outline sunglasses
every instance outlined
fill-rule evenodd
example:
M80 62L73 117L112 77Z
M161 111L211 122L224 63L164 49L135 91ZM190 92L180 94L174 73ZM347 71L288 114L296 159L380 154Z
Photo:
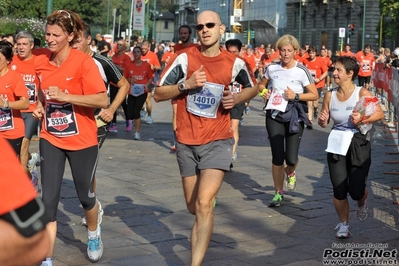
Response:
M207 23L205 25L203 24L199 24L195 26L196 30L199 31L203 30L205 26L209 29L211 29L215 27L216 25L220 25L222 24L212 23L214 22L211 22Z
M70 21L71 26L73 27L73 24L71 16L69 12L64 10L58 10L57 13L63 15L61 14L65 14Z

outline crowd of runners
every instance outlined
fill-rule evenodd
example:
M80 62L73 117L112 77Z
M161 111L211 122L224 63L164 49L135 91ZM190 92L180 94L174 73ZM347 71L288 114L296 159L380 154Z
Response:
M99 151L108 133L117 134L120 129L116 122L119 107L123 109L126 131L135 130L133 139L140 140L141 121L152 124L152 101L170 101L173 114L170 129L174 131L175 141L171 149L176 152L187 208L195 217L191 237L191 265L201 265L212 234L215 202L226 171L231 170L239 152L239 124L244 112L249 112L250 100L259 94L264 100L265 126L269 137L272 156L272 178L274 182L275 196L270 200L269 207L281 207L284 203L284 182L287 190L294 190L297 182L298 154L304 129L312 129L315 121L322 127L333 124L328 143L327 161L334 193L334 203L339 220L336 236L341 239L350 237L348 194L358 203L358 220L365 221L368 215L366 182L370 165L370 134L359 129L383 118L383 112L377 104L372 114L365 116L353 108L361 99L373 96L369 89L375 61L396 67L399 47L391 54L384 49L378 51L378 57L373 54L370 45L365 45L363 50L353 54L348 43L339 55L323 46L319 49L312 45L301 46L292 35L284 35L276 43L253 47L236 39L229 40L224 44L220 44L220 37L226 29L218 14L212 11L203 11L198 15L195 29L199 39L198 43L192 43L192 29L186 25L179 26L179 42L158 43L138 38L130 50L125 39L117 39L114 46L107 44L100 34L92 35L89 25L75 12L68 10L57 10L46 18L46 48L35 47L34 36L27 31L21 31L14 35L6 35L0 43L0 96L1 115L0 136L8 142L36 188L39 175L41 180L41 197L45 211L38 217L47 227L36 228L36 233L47 234L49 239L46 257L41 262L41 266L52 266L57 229L57 212L66 160L69 162L78 197L84 211L82 222L88 229L87 256L93 262L100 260L104 249L101 237L101 223L104 212L96 194L96 171ZM39 153L29 152L30 141L37 130L40 137ZM4 214L32 200L31 195L17 206L11 205L0 213ZM44 258L41 252L31 260L36 262Z

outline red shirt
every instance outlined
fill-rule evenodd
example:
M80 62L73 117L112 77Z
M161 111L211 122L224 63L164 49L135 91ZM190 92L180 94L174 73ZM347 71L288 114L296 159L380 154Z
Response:
M141 58L141 60L147 62L154 68L160 68L160 63L158 59L158 57L155 52L149 51L148 51L146 55L142 55Z
M365 77L371 76L372 75L372 71L374 67L375 58L373 53L369 52L366 56L363 51L359 51L356 55L356 58L360 65L358 76Z
M190 47L194 47L198 46L198 45L194 43L190 43L188 46L184 46L181 42L180 44L176 44L174 48L175 53L179 51Z
M244 88L254 86L256 81L251 70L244 60L222 49L220 55L213 57L207 57L200 53L199 48L195 47L191 47L184 50L169 62L167 67L164 70L159 81L159 85L177 84L178 80L173 69L184 67L185 79L190 78L193 73L199 69L202 64L203 70L206 74L208 82L223 86L223 90L229 90L228 86L235 78L240 78ZM200 145L208 143L212 141L232 138L232 132L230 128L230 110L224 109L222 104L220 103L216 111L216 118L211 118L197 115L187 110L187 105L189 101L187 93L181 93L176 99L177 106L176 127L176 137L179 142L189 145ZM218 96L212 95L207 99L217 100ZM201 89L204 95L208 90ZM195 101L193 96L191 102ZM195 96L202 96L197 94Z
M98 145L97 134L97 126L94 117L94 108L59 102L55 100L49 100L45 99L44 106L46 114L43 119L40 137L47 140L53 145L60 148L68 150L79 150ZM51 53L46 55L39 55L35 61L35 66L37 74L41 82L41 90L46 96L49 86L56 86L66 93L78 95L82 95L97 94L106 91L105 85L100 73L92 57L76 49L71 49L69 54L65 61L58 67L50 64Z
M319 57L316 57L314 61L311 61L310 58L305 59L304 63L303 63L308 69L313 78L320 78L322 74L328 71L328 68L323 61L321 61ZM324 78L317 83L316 84L316 88L324 88L325 80Z
M0 215L6 214L12 210L18 209L36 197L37 193L34 188L27 175L25 170L17 158L17 156L14 151L9 144L4 138L0 137L0 145L2 154L2 158L0 162L0 171L1 175L0 182L0 189L1 187L0 198L1 203L0 206Z
M152 69L150 64L144 61L142 61L141 65L137 67L136 62L132 61L127 65L126 66L124 72L124 76L129 82L130 83L131 82L131 78L135 78L135 83L138 84L147 84L150 78L151 79L152 78L154 74L154 70Z
M342 51L340 54L340 56L350 56L354 57L356 55L354 53L350 51L348 52Z
M131 62L131 60L129 56L124 53L123 53L120 55L119 56L116 52L112 57L112 61L121 71L122 74L124 70L124 69L127 64Z
M16 139L25 136L25 128L23 119L22 119L20 110L10 109L8 110L4 109L0 109L0 136L7 139ZM17 101L21 97L29 98L24 82L20 74L14 71L8 71L4 76L0 77L0 97L7 101L12 102Z
M20 73L25 83L26 89L28 94L29 100L30 105L28 110L19 110L22 112L32 112L36 109L37 95L40 82L36 75L34 63L36 56L34 55L28 60L21 60L18 55L14 55L12 62L9 65L9 69Z

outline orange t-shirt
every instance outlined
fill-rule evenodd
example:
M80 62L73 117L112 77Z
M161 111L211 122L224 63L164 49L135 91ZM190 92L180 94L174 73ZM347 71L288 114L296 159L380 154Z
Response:
M32 112L36 109L37 95L38 90L39 86L39 79L37 78L34 63L36 56L34 55L28 60L21 60L18 55L14 55L12 61L9 65L9 69L20 73L25 83L26 89L29 97L29 101L30 105L28 110L19 110L22 112Z
M112 57L112 62L120 69L122 74L123 74L124 70L126 65L131 62L131 60L129 56L124 53L121 53L123 54L119 56L116 52Z
M10 109L6 110L0 108L0 136L7 139L16 139L25 136L25 128L23 119L22 119L20 110ZM12 102L17 101L21 97L29 98L24 82L20 74L14 71L9 70L4 76L0 77L0 97L5 100Z
M168 58L170 60L172 58L174 58L172 57L176 55L175 51L174 53L173 53L169 51L168 51L164 53L162 57L161 61L167 63L165 62Z
M305 59L303 64L307 67L309 71L313 78L313 79L318 78L324 73L328 71L328 68L323 61L321 61L319 57L316 57L314 61L310 61L310 59L309 58ZM320 80L316 85L316 88L324 88L325 83L325 79Z
M327 67L330 67L332 63L331 59L327 56L323 57L322 56L318 57L321 61L325 63Z
M262 66L266 68L267 67L272 63L273 59L271 56L268 59L266 54L263 54L261 58Z
M354 53L350 51L348 52L342 51L340 54L340 56L348 56L355 57L355 54Z
M308 53L304 53L302 56L298 53L297 53L294 58L297 62L304 64L305 60L309 58L309 57Z
M148 51L146 55L142 55L141 58L141 60L146 62L150 64L152 66L158 68L160 68L160 63L158 59L158 57L155 52L149 51Z
M175 53L184 49L191 47L198 47L198 44L192 43L191 42L188 46L184 46L181 42L180 44L175 44L175 45L174 49Z
M0 162L0 174L1 172L0 185L1 190L0 197L0 215L3 215L11 211L19 208L35 198L37 194L25 171L18 159L14 151L9 144L4 138L0 137L0 145L2 154L2 158Z
M126 65L124 72L124 77L130 82L133 77L135 78L135 83L138 84L145 84L152 78L154 74L154 70L152 69L150 64L144 61L143 60L141 66L137 66L135 62L133 61L132 61ZM144 91L147 92L149 91Z
M95 108L80 106L65 102L64 103L53 100L45 99L44 107L46 112L43 119L40 137L47 140L53 145L60 148L68 150L79 150L98 145L97 134L97 128L94 116ZM59 68L49 63L52 54L38 56L35 62L36 73L41 81L41 89L45 96L50 86L56 86L66 93L78 95L85 95L96 94L106 92L105 84L93 59L88 55L76 49L71 49L69 55Z
M243 58L247 61L250 66L252 71L256 68L255 54L254 56L254 54L248 55L246 52L244 56L243 54Z
M365 77L371 76L374 65L375 59L374 54L370 52L366 56L363 51L359 51L356 55L356 57L357 61L361 64L359 70L358 76Z
M213 93L208 89L202 88L202 90L190 90L190 100L188 100L189 94L183 93L176 97L177 108L176 125L176 137L179 142L189 145L200 145L208 143L212 141L232 138L233 136L230 126L230 110L224 109L221 102L217 107L217 102L221 99L218 94ZM236 81L242 85L244 89L249 87L253 87L256 81L252 72L248 64L241 58L222 49L220 55L213 57L207 57L201 54L198 47L190 47L178 53L176 57L172 59L164 70L159 81L159 86L176 84L191 77L193 73L203 66L203 70L206 74L210 87L215 86L223 86L223 90L229 90L228 86L232 81ZM195 105L204 112L209 111L208 107L194 99L207 101L216 108L215 113L216 117L213 118L197 115L187 110L187 104ZM176 71L174 70L183 66L183 71ZM223 74L220 73L223 69Z

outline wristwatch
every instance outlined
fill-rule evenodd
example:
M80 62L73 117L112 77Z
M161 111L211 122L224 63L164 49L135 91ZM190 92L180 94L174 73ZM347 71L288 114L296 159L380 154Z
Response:
M297 101L299 101L299 94L297 93L296 92L294 100Z
M182 82L178 84L178 88L180 92L184 92L188 90L187 89L184 82Z

